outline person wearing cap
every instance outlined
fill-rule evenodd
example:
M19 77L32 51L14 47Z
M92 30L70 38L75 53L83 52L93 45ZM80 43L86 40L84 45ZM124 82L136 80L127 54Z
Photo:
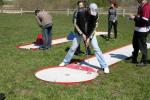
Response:
M109 68L103 56L98 44L96 37L96 35L94 34L96 30L96 26L98 25L98 12L97 8L98 9L96 4L95 3L91 3L89 6L89 8L86 13L87 14L86 18L87 22L87 32L83 33L85 32L79 31L79 34L81 35L78 35L74 38L73 43L70 49L65 57L63 61L59 66L64 66L70 63L71 60L73 56L76 49L81 41L82 40L84 40L86 48L87 47L87 45L88 47L90 42L94 50L95 54L96 57L101 67L101 68L98 68L100 69L102 68L103 70L104 68L104 73L109 73Z
M135 26L133 38L132 43L133 47L132 58L132 63L134 63L138 66L146 66L147 64L147 60L148 56L147 51L147 44L146 44L148 33L149 35L150 27L150 3L146 0L137 0L140 5L139 6L138 10L137 15L130 15L129 18L130 19L135 21ZM140 50L142 54L142 57L140 63L138 63L137 59L139 51Z
M50 48L51 47L52 35L51 31L52 29L52 17L49 13L48 15L48 12L45 11L35 10L36 19L39 26L42 30L43 45L39 48L43 50Z
M117 8L116 10L117 6L117 3L115 2L111 2L111 6L108 10L108 36L107 40L109 40L111 38L110 35L112 27L114 28L114 39L118 38L117 37L117 23L118 25L117 16Z
M78 6L77 10L75 10L73 17L73 21L75 29L74 28L75 34L76 32L79 36L80 35L79 31L81 31L86 32L87 28L86 27L86 22L87 24L86 19L86 11L87 13L86 1L85 0L81 0L77 2L77 6ZM75 52L75 55L79 55L83 53L80 48L80 43L79 45ZM90 48L88 46L87 49L86 53L91 54Z

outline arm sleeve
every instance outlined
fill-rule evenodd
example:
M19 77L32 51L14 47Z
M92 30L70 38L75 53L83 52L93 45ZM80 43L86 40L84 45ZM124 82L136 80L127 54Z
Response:
M110 9L108 9L108 20L110 16Z
M92 31L89 37L91 40L95 34L96 28L98 27L98 23L99 17L97 15L95 26Z
M77 24L77 13L79 12L75 11L73 18L73 20L74 26L81 36L83 33L80 29Z
M117 9L115 9L115 20L117 20Z
M77 11L77 9L73 14L72 22L74 23L75 18L76 20L77 14L76 15Z
M41 20L40 20L39 16L36 16L36 18L37 22L40 27L42 26Z
M143 10L143 12L141 16L135 16L135 20L134 18L135 22L140 23L142 23L146 25L149 25L149 19L150 15L149 11L150 11L146 6Z

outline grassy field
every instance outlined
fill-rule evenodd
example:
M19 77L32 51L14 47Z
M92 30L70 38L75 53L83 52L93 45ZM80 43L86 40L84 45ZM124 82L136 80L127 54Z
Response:
M138 68L134 65L127 61L122 61L115 65L110 67L111 74L106 75L102 73L94 80L90 83L84 83L77 85L71 85L69 86L46 83L36 79L34 75L34 71L47 66L55 66L59 64L63 59L66 54L65 48L70 46L71 42L55 46L53 46L50 50L44 51L39 51L25 50L17 49L16 46L19 45L33 42L36 38L37 34L41 32L37 25L35 20L34 15L30 14L18 15L4 14L0 14L0 92L6 93L6 100L150 100L150 67ZM118 40L113 40L107 41L99 36L97 38L100 46L103 52L131 43L134 25L134 23L129 21L124 17L119 16L119 20L118 31ZM57 38L60 37L65 36L71 31L73 31L72 20L72 16L69 16L57 14L58 15L53 15L54 24L53 29L53 38ZM103 31L107 31L107 16L100 16L99 25L98 30ZM74 59L81 59L85 57L83 54L81 57L75 56Z

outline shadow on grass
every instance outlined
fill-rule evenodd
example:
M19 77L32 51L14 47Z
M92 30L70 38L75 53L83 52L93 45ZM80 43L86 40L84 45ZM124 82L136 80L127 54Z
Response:
M128 58L128 56L121 54L110 54L112 58L122 59L123 60L127 58Z

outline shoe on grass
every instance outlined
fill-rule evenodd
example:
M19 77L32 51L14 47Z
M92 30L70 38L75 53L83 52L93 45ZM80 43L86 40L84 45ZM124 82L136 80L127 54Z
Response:
M135 59L132 59L131 63L136 64L139 62Z
M147 66L147 63L141 62L135 65L139 67L143 67Z
M47 50L49 48L43 47L38 48L41 50Z
M69 64L62 62L58 65L61 66L65 66Z
M110 73L109 68L107 67L105 68L104 69L104 73L106 74Z

